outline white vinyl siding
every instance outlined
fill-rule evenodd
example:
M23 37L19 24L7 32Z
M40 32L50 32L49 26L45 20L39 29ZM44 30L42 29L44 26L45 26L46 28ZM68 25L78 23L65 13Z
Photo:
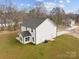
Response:
M19 37L19 41L23 44L24 43L24 39L22 35L20 33Z
M56 37L56 26L55 25L51 20L47 19L45 21L36 28L36 44L38 44L44 42L46 40L51 40L52 38Z
M21 31L26 31L26 27L25 26L21 26Z

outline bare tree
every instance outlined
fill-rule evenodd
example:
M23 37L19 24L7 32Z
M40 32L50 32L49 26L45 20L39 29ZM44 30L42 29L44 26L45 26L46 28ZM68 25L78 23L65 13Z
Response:
M56 31L56 37L57 35L58 29L58 25L61 25L62 23L63 18L62 18L65 13L65 12L62 8L58 7L54 7L56 8L53 8L50 14L51 19L55 22L57 26Z
M38 17L46 17L47 16L46 11L46 9L43 2L37 2L32 10L30 10L30 14L33 16L34 15Z

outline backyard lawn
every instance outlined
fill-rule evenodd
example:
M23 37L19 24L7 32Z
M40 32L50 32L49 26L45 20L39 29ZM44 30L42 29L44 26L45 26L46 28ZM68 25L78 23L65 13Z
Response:
M16 37L16 33L12 33L8 34L0 34L0 59L79 59L79 39L71 36L69 35L63 35L56 38L55 39L57 40L53 41L49 41L48 43L43 43L39 45L28 44L24 45L20 44L15 38Z

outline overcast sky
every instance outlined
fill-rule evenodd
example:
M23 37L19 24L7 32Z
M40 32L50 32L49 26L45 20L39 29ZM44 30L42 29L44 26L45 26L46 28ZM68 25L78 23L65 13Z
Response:
M32 7L35 3L39 1L44 2L45 6L47 9L48 10L50 11L53 7L58 6L62 7L66 12L67 12L79 9L79 0L12 0L13 3L14 4L18 6L19 8L26 7ZM0 4L5 3L4 1L6 0L0 0ZM10 1L11 1L11 0L10 0Z

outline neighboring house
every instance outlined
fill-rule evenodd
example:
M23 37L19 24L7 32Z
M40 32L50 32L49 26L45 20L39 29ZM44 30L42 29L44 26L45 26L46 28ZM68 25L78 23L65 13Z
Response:
M70 25L71 27L75 25L75 20L71 19L70 21L71 21Z
M7 19L6 21L2 20L0 20L0 27L7 27L11 25L12 25L12 26L16 24L11 20L9 20Z
M39 44L46 41L47 40L55 40L51 38L55 38L56 36L56 25L53 21L48 18L47 19L45 18L41 18L29 17L28 19L24 20L22 24L21 24L19 36L18 35L17 40L21 42L23 44L30 43L30 42L34 44Z
M73 27L75 24L75 20L71 19L68 19L67 24L68 26Z

